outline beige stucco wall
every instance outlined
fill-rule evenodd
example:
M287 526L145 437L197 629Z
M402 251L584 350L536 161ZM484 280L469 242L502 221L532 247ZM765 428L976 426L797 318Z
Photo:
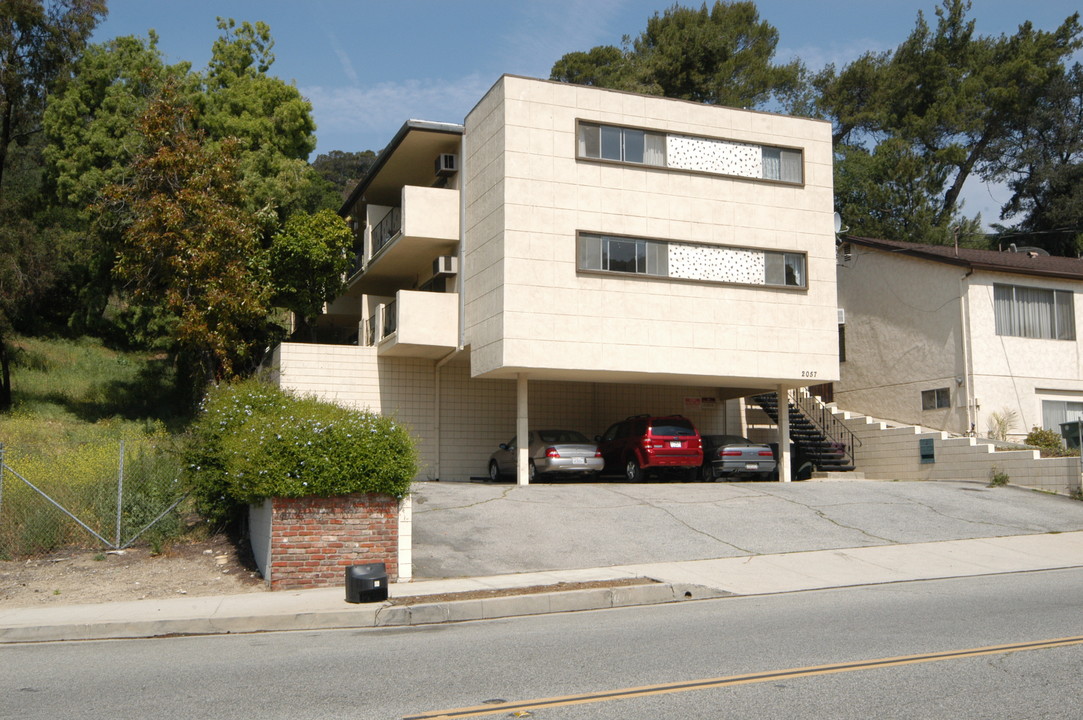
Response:
M287 343L277 348L272 364L283 387L351 407L357 407L392 415L408 425L419 442L422 467L417 479L465 480L486 475L489 453L515 435L516 387L514 380L473 378L464 356L439 368L433 360L378 357L375 348ZM529 383L531 428L577 429L591 437L602 433L611 423L637 413L666 414L679 413L690 417L702 433L741 432L738 403L704 400L716 397L716 388L704 386L676 386L557 381L533 381Z
M853 246L850 258L838 266L838 304L845 314L845 361L840 363L840 379L834 388L837 407L897 422L962 433L968 430L964 387L956 381L966 373L962 343L963 302L960 295L966 291L960 281L967 270ZM951 391L952 408L922 411L921 391L945 387Z
M726 382L732 386L755 387L828 381L837 378L836 311L830 128L826 123L514 77L503 77L466 118L467 227L466 231L467 333L474 375L506 376L525 371L533 377L596 378L602 373L625 373L630 381L652 375L655 382ZM629 235L663 240L808 252L809 289L799 290L629 277L604 277L576 272L576 231ZM609 165L576 159L576 119L724 138L739 141L804 148L806 184L800 187L646 167Z
M979 404L976 421L979 431L986 431L990 413L1012 410L1019 416L1012 435L1023 438L1032 427L1042 425L1042 398L1083 402L1083 366L1080 354L1080 321L1083 317L1083 294L1078 283L1062 280L1004 274L976 273L970 283L969 301L972 345L970 354L974 380L974 394ZM1074 306L1077 340L1073 341L996 336L993 300L993 283L1007 284L1074 291Z
M1042 399L1083 401L1083 368L1078 341L1044 340L996 335L992 285L1000 283L1075 291L1075 314L1078 322L1083 315L1083 299L1075 282L1047 278L980 271L968 273L967 268L854 246L849 258L841 262L838 269L839 307L845 311L846 360L840 364L840 379L835 388L835 402L840 408L888 420L956 433L968 432L972 423L978 436L989 433L991 414L1013 412L1018 417L1009 436L1020 440L1032 427L1042 425ZM951 408L922 411L920 391L947 387L951 392Z

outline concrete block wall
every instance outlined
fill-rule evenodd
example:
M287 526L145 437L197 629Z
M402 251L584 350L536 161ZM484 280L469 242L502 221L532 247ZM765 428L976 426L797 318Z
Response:
M969 437L952 437L943 432L929 431L911 426L893 427L862 415L836 411L836 415L862 442L856 450L856 469L870 479L891 480L950 480L988 483L997 472L1007 475L1011 484L1064 494L1080 491L1080 458L1041 458L1037 450L996 451L993 444ZM923 439L933 439L934 463L921 463L919 442Z

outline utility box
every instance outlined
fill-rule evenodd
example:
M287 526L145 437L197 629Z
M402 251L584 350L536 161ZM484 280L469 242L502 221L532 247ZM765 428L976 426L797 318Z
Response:
M388 577L384 562L349 566L346 570L346 602L353 603L379 602L386 601L388 597Z
M1083 422L1077 420L1063 423L1060 423L1061 434L1068 450L1080 450L1081 446L1081 426L1083 426Z

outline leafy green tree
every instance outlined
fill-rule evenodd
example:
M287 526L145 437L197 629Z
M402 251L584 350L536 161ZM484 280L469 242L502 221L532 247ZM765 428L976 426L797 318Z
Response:
M343 288L344 278L352 264L353 235L343 218L330 209L323 209L314 214L298 213L289 217L282 230L274 236L268 254L267 266L270 273L273 290L272 303L294 313L300 334L309 329L325 303L338 295Z
M57 89L67 77L70 64L82 50L91 32L105 13L104 0L3 0L0 4L0 412L10 409L12 401L9 337L15 322L23 319L50 283L55 266L57 244L34 218L39 211L40 121L45 98Z
M247 208L259 216L265 237L272 235L287 215L299 210L310 210L310 187L319 178L306 160L317 144L310 103L302 97L296 87L268 74L274 60L272 51L274 44L268 25L261 22L254 24L219 18L217 27L224 33L213 43L211 59L204 77L199 124L213 141L234 137L240 145L239 164L248 201Z
M1042 247L1053 254L1075 257L1083 250L1083 66L1077 63L1070 71L1053 83L1048 94L1037 102L1023 122L998 147L1006 161L995 179L1006 180L1013 194L1001 213L1003 218L1020 218L1014 226L1005 229L998 241Z
M104 0L53 0L47 3L42 0L5 0L0 5L0 199L2 199L4 169L11 145L38 131L44 103L47 96L65 76L69 66L85 46L87 39L105 12Z
M245 207L245 197L238 167L239 143L228 139L215 144L207 143L205 133L194 127L192 107L186 105L171 81L138 121L139 130L145 139L132 164L130 179L104 188L99 208L123 228L115 273L133 287L135 297L173 319L172 337L178 362L198 390L207 381L233 377L254 352L251 329L263 325L267 312L267 281L257 261L260 256L256 223Z
M335 150L321 154L312 162L312 166L321 177L330 184L341 204L369 169L375 163L376 153L371 150L367 150L363 152L347 152Z
M866 148L875 156L880 143L890 140L893 144L884 157L902 157L900 146L906 146L905 156L921 161L907 172L920 174L913 184L916 192L890 207L876 204L883 199L875 190L879 184L891 184L897 170L889 161L870 165L857 153L841 153L836 164L837 177L865 175L866 196L851 195L847 222L856 233L876 233L876 214L920 213L923 232L906 239L936 243L955 237L958 231L978 227L977 219L962 217L959 197L966 181L972 177L992 178L999 170L1003 155L997 148L1063 73L1063 62L1080 44L1081 27L1076 13L1052 32L1038 31L1025 22L1013 36L988 37L976 35L973 20L967 17L971 3L960 0L946 0L936 10L937 24L933 29L919 12L914 30L892 54L868 54L838 72L830 66L813 80L820 92L820 109L833 121L836 144ZM865 163L858 171L844 167L850 159Z
M761 19L753 2L717 0L709 9L705 2L698 10L677 5L649 18L646 29L631 43L626 37L623 50L610 46L598 46L589 51L566 54L552 68L551 79L737 107L763 106L773 98L793 92L799 84L801 65L795 62L780 66L773 61L778 41L778 30Z

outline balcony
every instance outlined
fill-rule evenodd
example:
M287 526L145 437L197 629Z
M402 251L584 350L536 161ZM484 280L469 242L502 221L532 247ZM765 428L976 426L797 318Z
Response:
M400 288L412 286L418 277L430 273L433 259L441 255L455 254L459 239L459 194L457 190L411 186L404 186L401 193L401 205L393 207L371 205L367 208L369 231L364 267L350 279L347 293L356 296L363 294L391 295Z
M394 300L378 306L366 323L366 337L377 345L379 356L417 357L437 359L456 348L458 340L458 294L399 290L394 296Z

